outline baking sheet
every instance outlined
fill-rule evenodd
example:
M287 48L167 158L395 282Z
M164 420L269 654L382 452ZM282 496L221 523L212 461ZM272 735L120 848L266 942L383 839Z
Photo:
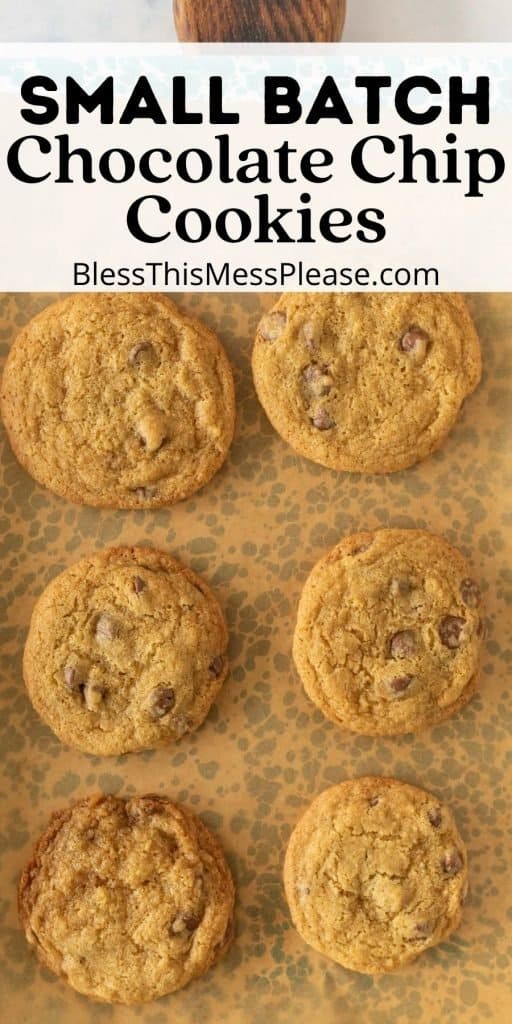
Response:
M219 332L235 367L238 405L236 437L227 463L206 489L172 509L146 512L103 511L77 507L44 491L19 468L2 433L0 540L1 582L0 803L0 994L5 1021L45 1024L135 1024L204 1024L286 1024L297 1021L390 1024L441 1021L445 1024L501 1023L510 1020L512 939L511 837L512 726L510 672L512 649L510 605L512 601L512 296L470 296L469 300L483 343L486 376L442 450L415 469L380 478L339 475L296 456L272 430L256 399L250 373L250 346L259 315L273 303L272 295L179 295L177 302ZM51 812L71 800L100 790L120 794L162 792L189 805L220 835L235 875L238 889L236 942L217 967L183 992L136 1009L91 1003L40 967L18 927L15 896L18 875ZM232 671L203 729L171 750L104 759L66 749L37 718L25 694L21 676L22 649L33 603L50 578L77 559L112 543L147 543L170 551L208 578L228 615ZM483 585L489 631L479 694L460 715L421 735L387 739L361 738L338 729L310 705L292 667L290 651L297 602L303 581L316 560L346 532L389 526L419 527L441 532L467 555ZM307 947L291 926L280 879L286 840L301 810L327 785L368 772L392 775L430 790L451 805L469 850L471 893L458 934L399 973L377 979L348 972ZM3 358L18 327L57 296L0 295L0 345Z

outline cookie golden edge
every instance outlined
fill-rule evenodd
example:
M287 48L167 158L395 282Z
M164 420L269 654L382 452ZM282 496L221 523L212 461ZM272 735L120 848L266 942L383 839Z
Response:
M342 959L324 946L314 942L311 936L306 937L298 926L296 913L295 884L298 873L297 862L305 847L305 837L310 819L314 817L320 820L324 806L329 804L335 794L340 801L351 796L356 790L370 799L377 787L391 791L399 789L408 793L413 797L437 799L429 791L392 777L376 776L363 776L358 778L344 781L321 791L304 810L292 830L285 853L282 875L286 900L294 928L304 942L319 953L348 970L377 977L390 973L395 973L415 962L422 954L445 940L459 928L463 915L464 904L468 889L468 857L466 845L459 831L450 807L442 800L438 801L449 818L454 841L462 858L463 866L460 881L462 898L457 911L451 918L442 934L434 938L419 951L411 951L410 956L399 958L377 969L368 964L348 962L348 957Z
M444 431L440 432L433 443L425 453L385 464L368 459L364 465L349 459L322 460L313 454L309 445L302 445L296 435L296 431L280 413L280 408L274 391L267 385L264 361L261 357L268 343L260 333L260 324L271 314L287 309L288 293L283 293L274 305L270 307L259 321L252 350L251 362L253 382L258 399L271 425L279 435L298 455L334 471L372 475L385 475L406 470L426 460L443 446L458 420L460 411ZM465 339L464 360L467 376L467 386L464 401L477 389L482 377L482 354L479 336L464 297L458 293L442 293L451 302L461 320Z
M460 551L439 535L425 530L396 530L361 531L345 537L316 562L303 586L299 601L292 645L293 660L298 675L307 696L326 718L340 728L359 735L376 736L396 736L420 733L444 722L461 711L471 701L478 689L485 636L485 610L482 606L482 619L484 631L480 648L480 658L474 674L469 679L456 701L431 716L425 716L420 724L415 725L413 729L399 731L387 728L376 720L373 726L369 723L365 726L364 730L348 717L342 720L333 711L321 688L312 677L299 635L303 607L308 598L308 587L312 578L322 567L371 543L377 533L383 532L401 535L412 533L442 542L443 545L462 568L467 568L466 563Z
M77 800L67 807L53 812L46 828L35 844L30 858L19 878L17 893L17 905L19 921L27 942L34 950L41 964L73 988L65 972L48 954L31 928L30 919L33 903L31 899L31 889L46 854L60 830L71 818L75 809L79 807L93 808L102 803L112 801L133 802L152 801L168 807L175 814L179 815L189 831L193 832L199 845L215 862L223 887L222 895L228 912L228 924L222 941L210 950L210 954L201 969L183 985L155 994L155 1000L182 990L192 983L217 964L230 947L235 937L235 905L236 893L235 884L222 845L215 835L192 811L162 795L150 793L124 799L103 794L99 794ZM121 1005L143 1005L153 1000L129 1000L103 998L99 995L82 992L84 996L93 1002Z
M132 293L127 293L125 299L132 295L139 303L148 305L156 300L166 307L169 313L178 318L196 332L202 344L209 348L214 355L219 369L218 375L223 384L223 395L226 418L224 434L215 459L211 463L209 472L192 486L172 489L174 494L142 498L128 496L122 501L110 499L98 493L93 495L77 486L59 487L56 480L42 472L38 461L36 466L23 444L18 427L18 414L16 409L17 381L11 378L15 347L28 346L32 325L49 318L58 320L62 312L72 305L77 295L73 294L49 304L26 323L18 333L11 346L4 367L0 388L0 413L12 451L21 466L37 484L59 497L79 505L90 507L126 510L142 510L155 508L170 507L194 495L209 483L226 462L234 436L236 421L236 408L235 387L232 367L226 352L217 334L201 320L185 313L166 295L159 293L149 295ZM98 293L87 293L93 298Z
M211 698L199 712L194 728L185 735L193 735L204 723L230 671L228 656L229 636L225 616L215 595L205 580L173 556L161 550L139 546L118 546L108 548L79 560L54 577L39 596L33 609L23 654L22 669L24 682L29 699L34 709L44 723L63 744L95 756L119 756L123 754L141 752L147 749L159 749L159 747L134 746L127 749L109 748L108 740L101 748L78 744L70 739L65 729L59 729L48 715L40 694L41 687L35 683L39 677L37 632L40 620L51 613L60 588L69 574L93 564L107 570L110 564L123 560L134 566L151 562L155 570L180 574L203 594L208 602L211 615L215 616L216 622L222 635L224 663L222 671L216 680L216 687ZM178 741L163 742L160 749L173 748Z

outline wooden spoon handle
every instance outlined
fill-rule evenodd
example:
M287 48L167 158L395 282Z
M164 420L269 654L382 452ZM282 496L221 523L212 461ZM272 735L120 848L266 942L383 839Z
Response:
M178 40L186 42L331 42L340 40L345 18L345 0L173 0L174 16Z

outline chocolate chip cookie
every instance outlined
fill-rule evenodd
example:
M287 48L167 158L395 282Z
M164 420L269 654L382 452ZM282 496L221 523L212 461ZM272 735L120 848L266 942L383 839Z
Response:
M61 496L86 505L122 508L142 508L169 505L194 493L210 480L225 460L233 436L235 412L233 379L230 365L218 338L202 323L186 316L166 297L148 294L77 294L47 307L22 330L12 346L4 371L1 400L3 419L14 451L21 464L37 481Z
M305 942L344 967L364 973L377 974L392 971L415 959L420 953L447 938L459 925L467 889L467 855L450 810L429 793L394 779L366 777L331 787L315 799L299 821L290 838L284 866L284 884L293 922Z
M463 555L442 538L422 530L388 530L355 534L347 538L316 564L307 581L300 600L293 646L294 660L308 695L329 719L354 731L370 735L390 735L417 731L440 722L465 705L475 690L483 637L483 625L480 589Z
M109 1002L128 1004L145 1002L176 991L204 973L224 953L233 935L234 885L220 845L210 831L189 811L160 796L150 795L123 800L108 795L81 800L53 815L18 883L19 913L28 942L33 945L42 963L86 996Z
M480 344L462 296L431 294L377 295L341 294L285 294L261 320L257 332L252 359L254 382L260 400L274 428L298 453L331 469L369 473L389 473L412 466L440 447L455 422L465 398L476 388L481 376Z
M111 755L166 746L200 727L228 672L227 649L228 636L222 612L205 581L165 553L145 548L113 548L78 562L55 578L41 595L33 611L23 662L24 677L30 698L37 712L63 742L92 754Z

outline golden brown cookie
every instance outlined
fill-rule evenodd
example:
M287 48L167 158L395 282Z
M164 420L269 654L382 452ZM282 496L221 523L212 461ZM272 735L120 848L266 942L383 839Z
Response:
M149 294L77 294L47 307L24 327L13 344L4 371L1 400L3 419L15 454L26 470L40 483L61 496L87 505L123 508L142 508L173 504L206 484L224 462L233 436L235 412L233 379L229 362L217 337L202 323L186 316L166 297Z
M254 381L260 401L277 432L300 454L331 469L368 473L390 473L413 465L440 447L455 422L464 399L476 388L481 376L480 344L462 296L447 294L309 294L284 294L259 323L252 358Z
M354 731L370 735L391 735L416 731L432 726L463 707L475 691L484 631L479 587L463 555L442 538L422 530L388 530L355 534L345 539L314 566L301 595L293 645L294 660L308 695L329 719Z
M450 810L429 793L394 779L366 777L336 785L320 794L301 817L291 836L285 858L284 883L293 923L304 940L320 952L348 969L371 974L390 972L415 959L420 953L447 938L459 925L467 889L467 854Z
M84 799L53 815L20 879L18 897L21 922L28 942L33 945L42 963L83 994L102 1001L128 1004L145 1002L176 991L204 973L224 953L233 935L234 885L219 842L193 814L162 796L147 795L123 800L109 795Z
M111 755L169 745L200 726L228 673L227 630L222 612L208 586L200 577L164 552L141 548L112 548L77 562L54 579L39 598L33 612L23 660L24 677L30 698L37 712L63 742L92 754Z

